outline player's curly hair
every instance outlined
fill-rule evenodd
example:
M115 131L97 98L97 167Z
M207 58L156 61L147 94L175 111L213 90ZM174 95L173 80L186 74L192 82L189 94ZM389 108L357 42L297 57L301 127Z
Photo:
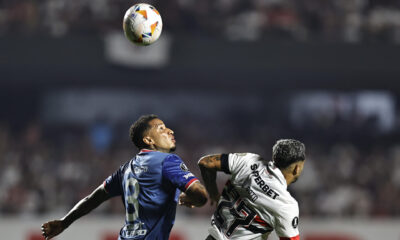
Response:
M280 169L284 169L286 168L293 163L297 162L298 161L304 161L305 159L305 145L301 142L297 140L291 139L282 139L277 141L273 147L272 152L272 158L274 162L276 167Z
M143 136L146 131L150 128L149 122L154 119L158 118L158 116L153 114L148 114L150 115L144 115L139 118L136 122L132 124L130 128L129 133L131 140L138 149L140 150L147 147L149 146L147 144L143 142Z

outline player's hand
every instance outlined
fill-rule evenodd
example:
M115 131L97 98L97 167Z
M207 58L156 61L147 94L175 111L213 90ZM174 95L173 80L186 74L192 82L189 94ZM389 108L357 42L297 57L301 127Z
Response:
M55 220L43 224L41 228L42 232L42 234L45 238L47 240L51 239L56 236L58 235L66 229L66 227L64 223L60 220Z
M221 196L217 193L215 194L209 194L210 198L210 205L213 206L215 202L215 205L217 205L219 201L220 197Z
M179 199L178 204L184 206L191 208L194 208L195 207L191 202L189 197L183 192L182 192L179 197Z

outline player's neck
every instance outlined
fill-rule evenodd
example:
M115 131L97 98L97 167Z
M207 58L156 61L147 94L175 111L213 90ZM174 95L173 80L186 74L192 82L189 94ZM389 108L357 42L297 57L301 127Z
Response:
M293 174L291 174L286 168L285 170L281 170L282 173L286 181L288 187L291 183L293 183L295 178L294 178Z
M172 151L169 149L160 148L154 147L153 146L148 148L149 150L161 152L165 153L169 153Z
M286 181L288 187L292 182L293 180L293 177L292 177L288 174L283 174Z

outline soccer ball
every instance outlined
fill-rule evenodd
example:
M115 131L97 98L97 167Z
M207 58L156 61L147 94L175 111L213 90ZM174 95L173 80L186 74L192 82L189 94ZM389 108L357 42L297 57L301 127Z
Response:
M126 38L132 42L139 45L149 45L155 42L159 37L161 33L163 24L161 17L158 11L152 6L148 4L144 3L140 3L134 5L127 10L124 17L123 22L123 28Z

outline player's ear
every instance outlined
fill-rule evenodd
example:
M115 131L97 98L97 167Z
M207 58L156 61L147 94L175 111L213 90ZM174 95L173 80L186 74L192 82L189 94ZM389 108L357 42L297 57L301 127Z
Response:
M297 176L300 170L300 166L297 164L295 164L294 168L293 166L293 171L292 172L293 176Z
M150 146L150 145L154 144L154 141L151 137L147 136L143 138L143 142L148 145Z

